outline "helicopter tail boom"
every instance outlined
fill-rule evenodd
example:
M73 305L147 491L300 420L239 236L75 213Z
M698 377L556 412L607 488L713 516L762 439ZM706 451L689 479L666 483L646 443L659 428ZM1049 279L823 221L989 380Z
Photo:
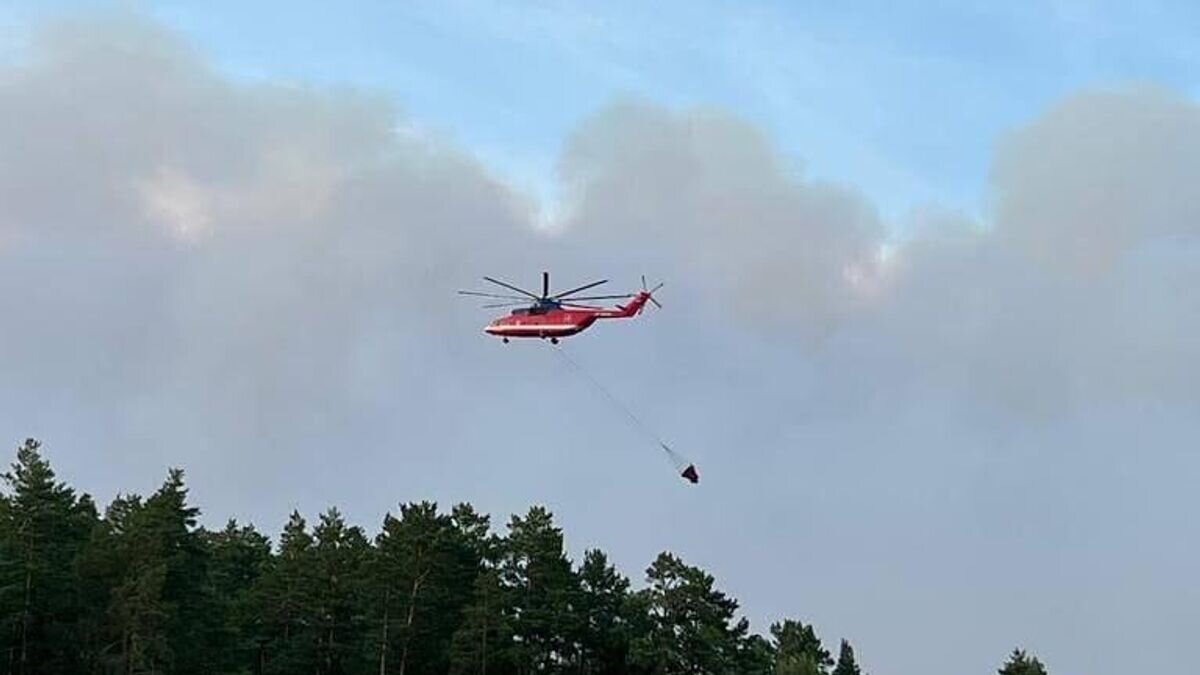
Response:
M640 314L648 301L653 304L660 309L663 306L652 295L664 285L661 282L652 288L647 288L645 277L643 275L642 280L642 290L634 294L633 299L628 303L624 305L618 305L616 309L604 315L610 318L629 318Z

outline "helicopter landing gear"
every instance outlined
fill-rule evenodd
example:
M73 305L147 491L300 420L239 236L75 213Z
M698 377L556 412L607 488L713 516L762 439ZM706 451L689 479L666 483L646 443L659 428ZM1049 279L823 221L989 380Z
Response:
M557 337L550 337L550 342L555 345L556 345L560 342L559 341Z
M504 344L508 344L509 342L509 338L505 337L502 338L502 343Z

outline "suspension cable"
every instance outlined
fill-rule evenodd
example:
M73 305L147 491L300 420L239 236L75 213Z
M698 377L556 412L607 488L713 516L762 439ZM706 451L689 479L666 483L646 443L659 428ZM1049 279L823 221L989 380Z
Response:
M554 351L577 373L614 406L618 410L623 413L635 428L664 451L676 470L686 479L693 483L698 482L698 474L693 464L673 449L655 432L627 406L618 399L598 380L589 373L559 345L552 345Z

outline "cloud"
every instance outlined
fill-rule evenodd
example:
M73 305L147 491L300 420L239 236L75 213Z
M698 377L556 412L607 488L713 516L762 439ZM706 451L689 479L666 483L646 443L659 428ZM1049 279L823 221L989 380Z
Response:
M597 112L568 139L558 166L566 197L554 236L538 232L536 213L545 209L492 175L470 154L418 133L399 133L404 123L390 103L371 92L233 83L215 73L180 37L134 17L102 13L52 22L34 36L31 59L5 69L0 87L0 154L20 160L0 164L1 309L22 329L5 334L0 362L12 379L97 414L127 434L148 433L145 409L204 438L259 437L283 443L311 432L297 418L331 432L357 418L365 401L397 391L376 373L406 371L422 382L438 377L431 354L447 349L446 333L479 328L446 301L454 287L485 272L518 276L537 269L610 269L628 279L643 271L670 281L676 298L739 329L792 344L787 358L823 374L822 390L851 401L872 391L931 392L982 407L1048 419L1090 402L1147 397L1190 401L1198 311L1183 289L1196 279L1200 116L1194 103L1165 91L1136 89L1078 94L1003 137L997 145L988 223L935 210L915 215L905 238L895 240L867 197L852 188L808 179L753 126L720 110L671 110L643 101L624 101ZM870 377L846 376L854 363L873 363Z
M620 103L594 116L575 133L562 158L561 173L569 193L568 233L605 249L651 250L672 275L709 290L733 321L797 340L796 353L819 364L876 363L880 369L868 387L897 393L929 389L972 406L1046 420L1094 403L1153 399L1194 400L1189 385L1200 352L1187 337L1200 328L1194 305L1177 285L1196 276L1195 251L1200 195L1193 187L1200 177L1200 109L1185 99L1157 89L1134 89L1077 94L1001 138L996 149L989 216L985 224L935 207L914 215L903 239L892 240L867 199L850 188L810 181L788 167L761 133L736 118L709 110L670 111L645 103Z
M1193 236L1200 232L1200 194L1194 188L1200 176L1200 108L1189 100L1165 90L1149 89L1091 92L1073 95L1000 142L993 168L993 185L996 192L996 228L1007 244L1046 265L1067 267L1067 273L1082 274L1107 270L1138 247L1165 237Z
M363 400L391 392L375 373L405 370L406 350L436 349L454 284L485 269L511 268L529 237L529 206L467 154L428 138L396 133L398 112L380 97L364 91L235 84L218 75L178 36L133 16L102 14L78 16L44 25L33 40L31 58L0 73L0 237L0 308L13 328L0 336L0 370L6 374L9 424L34 424L44 418L91 428L114 443L142 447L178 433L196 448L245 441L274 446L308 443L346 427ZM412 378L434 377L430 368L416 368Z
M149 218L166 224L177 237L193 240L207 233L213 219L213 198L209 191L175 170L164 167L151 178L135 182L135 186L140 194L144 215Z
M1188 336L1200 328L1197 304L1179 290L1185 279L1197 280L1197 222L1200 200L1189 187L1200 177L1200 143L1196 143L1200 109L1184 99L1152 88L1073 95L999 141L993 171L992 214L986 228L962 218L942 218L932 234L918 227L910 240L900 247L889 294L871 324L882 340L896 340L914 368L912 378L932 375L937 383L955 382L976 401L1045 419L1099 404L1142 402L1195 402L1195 392L1187 383L1195 377L1198 351Z
M883 227L869 201L852 189L808 180L790 169L765 136L745 122L717 111L699 110L675 112L640 102L613 105L584 124L569 141L559 168L569 193L570 234L611 248L644 247L672 260L671 273L718 291L720 301L744 319L802 329L807 335L822 336L855 304L854 282L870 272L879 253Z
M401 369L402 352L434 350L449 325L476 330L442 298L483 271L520 275L539 267L613 269L629 279L641 271L669 279L677 295L744 329L796 342L791 358L830 370L830 391L930 389L1009 412L1051 417L1087 401L1149 396L1190 400L1196 311L1178 285L1195 279L1194 256L1187 252L1200 208L1193 186L1200 171L1200 117L1193 103L1164 91L1143 89L1078 94L998 141L991 213L987 226L935 210L914 216L907 238L894 241L868 198L852 188L808 179L748 123L715 109L672 110L641 101L620 102L594 114L568 139L558 166L566 197L555 236L538 234L538 205L494 177L469 154L420 134L406 133L392 104L370 92L231 83L217 74L179 37L129 15L82 16L47 24L33 40L33 59L7 68L0 91L0 153L21 160L0 165L0 252L5 258L0 306L23 327L3 338L5 370L129 428L141 428L142 405L202 435L279 434L290 418L319 419L336 429L383 385L368 371ZM875 364L877 376L850 386L831 371L846 368L843 359Z

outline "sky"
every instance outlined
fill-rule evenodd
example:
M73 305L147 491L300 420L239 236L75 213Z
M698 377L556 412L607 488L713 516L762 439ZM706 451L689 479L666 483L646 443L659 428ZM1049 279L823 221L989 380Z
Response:
M0 438L40 437L61 477L105 502L119 491L152 492L171 466L181 466L208 524L235 517L275 532L293 508L312 515L333 504L370 530L402 500L470 501L502 522L535 502L549 505L565 529L572 557L598 545L634 578L664 548L713 573L759 630L785 615L813 622L828 643L849 637L872 674L992 672L1015 645L1035 651L1055 673L1121 674L1186 668L1200 615L1193 578L1200 556L1194 521L1200 312L1200 121L1196 8L1186 3L694 3L437 2L242 3L9 2L0 8L0 366ZM558 288L608 277L614 290L664 280L663 310L592 328L564 348L700 468L700 485L683 484L660 454L544 344L499 344L479 332L490 314L453 294L489 274L532 286L545 268Z

